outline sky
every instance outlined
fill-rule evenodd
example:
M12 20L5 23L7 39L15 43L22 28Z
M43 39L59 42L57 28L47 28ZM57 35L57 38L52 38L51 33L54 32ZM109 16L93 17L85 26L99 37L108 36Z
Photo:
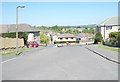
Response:
M119 2L119 0L0 0L3 2L24 2L22 1L27 2Z
M62 25L60 26L77 25L83 25L94 24L98 24L107 19L108 18L113 17L118 15L118 3L116 2L3 2L2 5L2 24L15 24L16 22L16 7L19 5L24 5L25 7L24 9L20 8L19 11L19 23L24 23L32 25L47 26Z

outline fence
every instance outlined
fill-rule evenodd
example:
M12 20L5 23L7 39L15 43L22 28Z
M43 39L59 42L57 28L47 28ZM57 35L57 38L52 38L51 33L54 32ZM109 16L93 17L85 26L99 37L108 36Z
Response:
M16 46L16 38L4 38L0 37L0 49L7 48L15 48ZM23 47L24 45L24 40L22 39L18 39L18 47Z

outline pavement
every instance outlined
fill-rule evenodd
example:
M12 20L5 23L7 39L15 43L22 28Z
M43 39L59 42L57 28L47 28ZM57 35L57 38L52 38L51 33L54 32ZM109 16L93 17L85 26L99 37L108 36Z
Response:
M50 46L43 49L34 49L27 52L23 53L23 55L15 58L8 61L6 59L3 63L2 61L2 79L5 80L118 80L118 64L107 60L86 49L85 46L76 45L74 46L54 47Z
M115 51L113 51L106 49L101 48L96 45L87 45L86 47L99 53L102 55L107 57L113 60L118 61L118 55L119 53Z

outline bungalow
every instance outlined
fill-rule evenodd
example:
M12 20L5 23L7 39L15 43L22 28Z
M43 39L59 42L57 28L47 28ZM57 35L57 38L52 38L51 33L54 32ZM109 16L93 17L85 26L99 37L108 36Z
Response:
M96 31L101 33L104 40L108 40L109 38L109 34L112 32L118 32L119 27L120 29L120 24L118 24L118 17L112 17L108 19L97 25L96 30Z
M52 36L52 41L55 43L59 42L57 43L61 42L59 43L64 43L68 42L71 43L75 43L76 41L76 37L72 34L57 34Z
M32 41L36 41L39 45L40 43L40 31L38 29L34 28L33 28L28 24L19 24L18 27L18 32L27 32L28 34L28 42ZM0 33L0 34L3 33L17 32L16 31L16 24L4 24L0 25L0 30L1 28Z

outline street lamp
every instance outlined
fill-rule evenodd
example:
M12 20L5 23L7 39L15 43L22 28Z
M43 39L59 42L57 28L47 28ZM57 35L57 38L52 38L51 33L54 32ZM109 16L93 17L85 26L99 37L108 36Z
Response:
M17 6L16 9L16 56L18 53L18 9L21 8L25 8L25 6Z

